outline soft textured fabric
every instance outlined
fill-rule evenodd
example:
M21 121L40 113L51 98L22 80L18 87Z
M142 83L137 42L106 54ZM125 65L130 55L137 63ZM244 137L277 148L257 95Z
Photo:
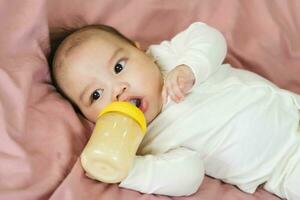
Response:
M6 200L33 199L48 199L53 192L71 169L86 141L85 135L89 132L82 124L80 120L70 105L58 95L50 81L46 54L49 49L49 33L47 25L47 20L45 2L38 0L19 2L21 1L0 1L0 21L1 25L0 38L0 149L0 199Z
M221 65L226 54L226 46L222 37L217 31L202 23L194 23L185 30L177 35L170 41L164 41L161 45L150 46L149 52L167 72L176 66L183 64L190 66L195 73L196 85L183 101L178 104L170 102L165 106L162 112L150 125L139 151L142 155L137 158L129 175L120 186L145 192L172 195L189 195L197 190L197 186L201 183L204 173L232 184L236 185L245 192L254 193L258 186L264 183L267 190L289 200L296 200L300 198L300 192L294 188L300 185L300 181L293 180L293 170L300 162L300 143L299 120L300 96L277 87L273 84L253 73L243 70L233 68L227 64Z
M252 195L246 194L230 184L225 184L219 180L205 176L203 182L195 195L187 197L173 197L143 194L130 190L120 188L116 185L103 184L86 178L78 161L79 156L88 138L91 131L87 123L76 114L69 103L60 96L54 88L51 81L46 58L50 48L49 39L55 33L63 28L73 28L89 24L102 23L112 25L129 37L140 42L143 47L168 39L185 28L194 21L202 21L220 30L224 35L228 43L228 52L226 60L235 67L248 69L266 77L282 87L300 93L300 43L299 39L300 25L300 5L298 0L253 0L249 1L233 0L154 0L148 1L126 0L32 0L28 1L14 0L0 0L0 22L1 26L0 37L0 154L0 200L14 199L21 200L25 199L78 200L84 199L107 200L221 200L279 200L276 196L271 194L260 188Z

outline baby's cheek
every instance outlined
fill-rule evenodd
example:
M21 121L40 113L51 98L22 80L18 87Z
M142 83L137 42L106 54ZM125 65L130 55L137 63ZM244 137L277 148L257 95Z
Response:
M147 124L148 124L154 120L155 118L155 117L152 113L150 114L147 115L147 113L145 116Z
M99 111L96 109L82 109L82 113L84 116L86 118L90 121L94 123L96 122L98 114L100 111L99 109Z

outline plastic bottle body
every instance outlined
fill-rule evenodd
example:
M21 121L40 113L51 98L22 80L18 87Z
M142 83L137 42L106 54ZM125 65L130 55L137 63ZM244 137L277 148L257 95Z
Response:
M100 181L108 183L116 183L120 182L125 178L126 178L132 166L138 148L144 136L141 128L137 122L129 116L116 112L109 112L98 118L90 139L87 144L81 155L81 162L83 167L86 172L87 176Z

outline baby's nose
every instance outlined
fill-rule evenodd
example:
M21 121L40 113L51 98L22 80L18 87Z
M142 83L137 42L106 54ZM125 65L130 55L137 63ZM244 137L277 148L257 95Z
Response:
M116 86L114 90L113 100L116 101L124 101L126 99L125 94L126 90L127 92L128 86L127 84L119 84L121 85Z

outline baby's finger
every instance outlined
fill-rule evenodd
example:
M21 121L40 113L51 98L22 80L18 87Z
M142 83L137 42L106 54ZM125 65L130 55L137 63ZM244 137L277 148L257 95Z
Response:
M169 89L167 90L168 94L168 95L171 99L172 100L177 103L179 102L178 98L174 93L172 90L173 89Z
M172 82L172 88L173 90L176 95L177 96L181 99L183 99L185 95L185 93L183 89L184 86L181 84L180 83L178 80L178 77L176 81Z
M164 88L165 86L165 91L167 94L167 96L171 98L171 100L175 101L173 92L172 91L172 85L170 79L168 79L165 83Z
M183 78L179 77L178 80L178 84L181 91L184 95L185 95L192 86L192 83L191 83Z
M184 96L184 94L179 87L179 85L173 85L172 90L176 97L177 97L178 101L179 101L183 100Z
M172 99L173 100L178 103L179 102L183 99L184 96L183 95L179 88L179 86L175 84L171 84L169 88L168 87L168 92L170 96Z

